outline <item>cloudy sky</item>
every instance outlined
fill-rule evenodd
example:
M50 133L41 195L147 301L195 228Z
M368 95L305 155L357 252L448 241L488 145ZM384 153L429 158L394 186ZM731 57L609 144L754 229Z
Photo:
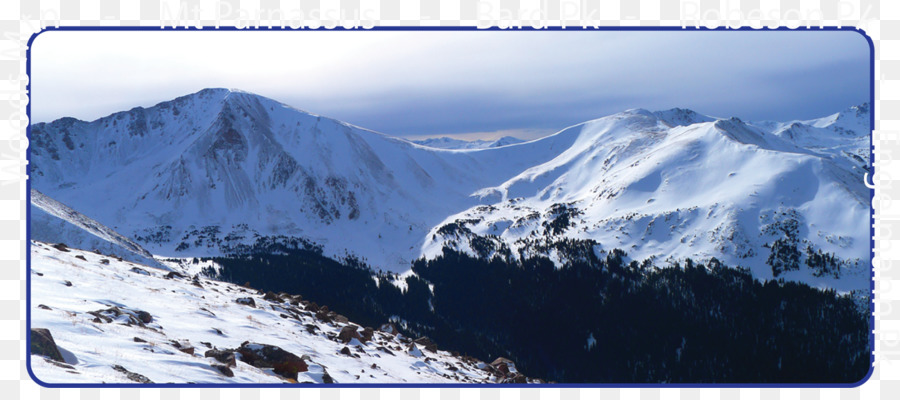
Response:
M36 123L67 116L90 120L137 106L148 106L208 87L228 87L250 91L308 111L392 135L414 137L457 135L462 138L495 137L507 134L527 138L548 134L567 126L631 108L657 110L680 107L719 117L737 116L749 120L814 119L869 100L869 47L863 37L851 31L669 31L665 32L553 31L410 31L253 31L231 32L205 31L86 32L52 31L41 34L32 46L32 117Z

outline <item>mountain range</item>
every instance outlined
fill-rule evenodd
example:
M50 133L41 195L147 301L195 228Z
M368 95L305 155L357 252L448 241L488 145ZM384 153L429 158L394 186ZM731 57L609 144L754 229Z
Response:
M146 108L137 107L89 122L70 118L31 125L30 172L33 189L121 235L119 241L163 257L219 256L264 237L297 237L319 245L329 258L358 257L374 269L406 274L413 260L438 256L445 247L481 256L514 259L540 253L560 264L567 261L553 251L554 244L566 239L591 240L597 256L619 248L631 259L665 263L689 258L717 260L751 269L757 279L784 278L842 290L864 289L868 280L870 195L862 176L868 170L870 110L867 103L815 120L745 122L737 118L717 118L682 109L653 112L637 108L575 125L543 138L526 142L478 142L473 148L448 140L413 142L300 110L270 99L238 90L208 89ZM41 236L54 229L33 229L33 239L57 242L65 238ZM829 268L811 268L824 259ZM39 217L31 224L46 225Z

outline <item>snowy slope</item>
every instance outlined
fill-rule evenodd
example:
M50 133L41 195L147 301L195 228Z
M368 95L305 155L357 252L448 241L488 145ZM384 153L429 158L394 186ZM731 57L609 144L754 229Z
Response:
M869 106L863 105L817 120L747 123L736 118L719 119L681 108L655 112L635 109L579 124L538 140L490 148L450 150L419 145L323 117L316 116L263 97L235 90L209 89L148 108L138 108L90 122L64 119L31 127L33 186L129 237L159 256L219 255L235 244L252 242L259 234L303 237L323 246L326 255L337 257L353 252L376 268L406 273L412 259L439 254L443 245L471 251L471 241L480 238L509 245L517 252L545 252L534 244L572 238L597 240L599 253L620 247L633 259L668 260L715 257L731 265L752 267L757 278L775 277L767 262L773 247L787 243L801 253L800 264L809 258L807 250L837 257L838 273L821 274L802 267L779 276L842 289L865 287L867 277L869 196L862 179L867 167ZM467 230L461 236L441 228L461 221ZM565 229L546 229L563 216Z
M121 258L128 261L164 268L164 266L155 260L152 254L133 241L96 221L33 189L31 189L31 221L30 226L31 240L38 240L50 243L61 243L75 248L96 250L101 253Z
M564 149L569 143L559 143L557 148L508 146L491 149L496 153L435 150L319 116L312 115L260 96L223 89L209 89L148 108L137 108L89 122L66 119L32 126L32 171L34 187L133 239L155 254L187 256L221 254L223 245L252 241L254 235L279 235L302 236L324 246L327 254L339 256L351 250L373 264L392 270L407 270L428 230L447 216L477 204L482 200L470 194L485 186L496 185L526 167L549 160L555 151Z
M832 152L795 143L776 130L768 132L735 119L719 120L684 111L673 118L671 112L653 113L642 110L632 110L570 128L579 137L572 146L551 161L533 167L498 186L482 189L502 199L497 203L475 207L452 216L432 230L422 252L433 258L447 245L475 254L473 238L508 244L513 257L535 253L543 246L565 238L592 239L600 243L595 250L598 254L616 248L625 250L632 259L678 260L683 258L706 259L714 257L730 265L752 267L754 276L764 280L775 277L767 262L772 244L778 239L791 240L802 254L808 248L837 256L841 260L839 273L820 276L805 266L780 277L846 290L865 287L868 277L869 243L867 239L869 209L868 190L863 183L864 166ZM868 151L868 136L853 136L853 151ZM562 214L566 219L561 233L547 228Z
M412 141L412 142L423 146L442 149L464 150L465 149L480 149L500 147L524 142L524 140L509 136L505 136L496 140L471 140L471 141L456 139L447 137L433 138Z
M322 383L327 374L335 383L426 383L497 382L503 378L476 359L454 356L444 351L431 351L401 336L376 331L372 339L364 342L354 338L345 344L337 338L343 328L354 325L349 322L326 322L319 319L300 302L269 301L255 291L222 282L178 276L166 277L166 271L115 260L103 255L72 249L62 252L45 243L32 241L31 275L31 328L49 328L66 364L53 363L38 355L30 355L30 365L37 378L48 383L135 383L135 373L155 383L286 383L286 378L273 372L272 368L254 367L239 354L230 378L214 366L222 363L204 354L213 347L222 350L240 348L245 341L278 347L305 360L309 370L298 374L296 382ZM240 304L238 299L253 299L255 306Z

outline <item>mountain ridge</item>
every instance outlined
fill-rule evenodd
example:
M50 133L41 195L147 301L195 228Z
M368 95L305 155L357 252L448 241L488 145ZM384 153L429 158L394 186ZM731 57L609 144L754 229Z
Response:
M79 210L96 208L97 200L113 206L90 213L101 222L130 236L156 254L190 256L217 255L224 246L251 241L255 236L282 235L302 237L322 245L332 257L355 253L375 267L403 273L414 258L434 255L450 241L435 241L435 231L466 214L497 220L472 234L520 238L515 229L538 233L539 228L510 218L476 212L479 207L501 209L513 201L529 213L547 214L554 204L582 203L577 210L595 209L586 225L571 226L558 237L589 237L600 240L602 252L619 246L641 258L662 255L639 248L671 249L635 233L641 227L626 219L625 208L665 220L671 229L692 227L680 236L659 237L673 243L683 240L706 243L700 252L739 264L729 237L698 239L717 229L753 238L742 245L758 248L774 240L761 223L772 211L798 212L804 219L849 205L851 228L836 229L831 240L823 222L799 241L840 254L841 258L865 260L860 217L868 211L861 173L867 169L866 104L815 120L772 124L713 118L683 108L653 112L635 109L577 124L538 140L481 149L434 149L305 112L261 96L225 89L210 89L141 109L133 109L89 122L66 119L32 126L32 173L37 188ZM710 205L705 218L690 203L704 197L678 196L675 181L717 189L724 200ZM824 194L817 198L813 192L791 195L792 206L777 205L780 191L797 191L788 184L777 184L778 180L818 183L799 187ZM755 196L757 217L750 215L737 204ZM738 175L752 178L752 185L725 184L723 179ZM632 242L607 233L622 229L631 233ZM790 129L816 132L799 142ZM83 156L83 148L98 149L99 157ZM718 177L713 165L731 169Z

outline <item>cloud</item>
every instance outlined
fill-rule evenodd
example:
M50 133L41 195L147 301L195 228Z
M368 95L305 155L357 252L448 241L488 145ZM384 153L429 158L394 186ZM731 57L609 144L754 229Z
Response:
M469 134L501 131L520 132L547 132L630 108L665 109L679 106L716 116L737 116L747 119L790 119L823 116L869 99L868 46L862 36L850 31L578 31L567 32L513 31L246 31L242 32L186 31L49 31L38 37L32 49L32 113L37 122L68 116L90 120L139 105L147 106L207 87L232 87L254 92L309 111L394 135Z

